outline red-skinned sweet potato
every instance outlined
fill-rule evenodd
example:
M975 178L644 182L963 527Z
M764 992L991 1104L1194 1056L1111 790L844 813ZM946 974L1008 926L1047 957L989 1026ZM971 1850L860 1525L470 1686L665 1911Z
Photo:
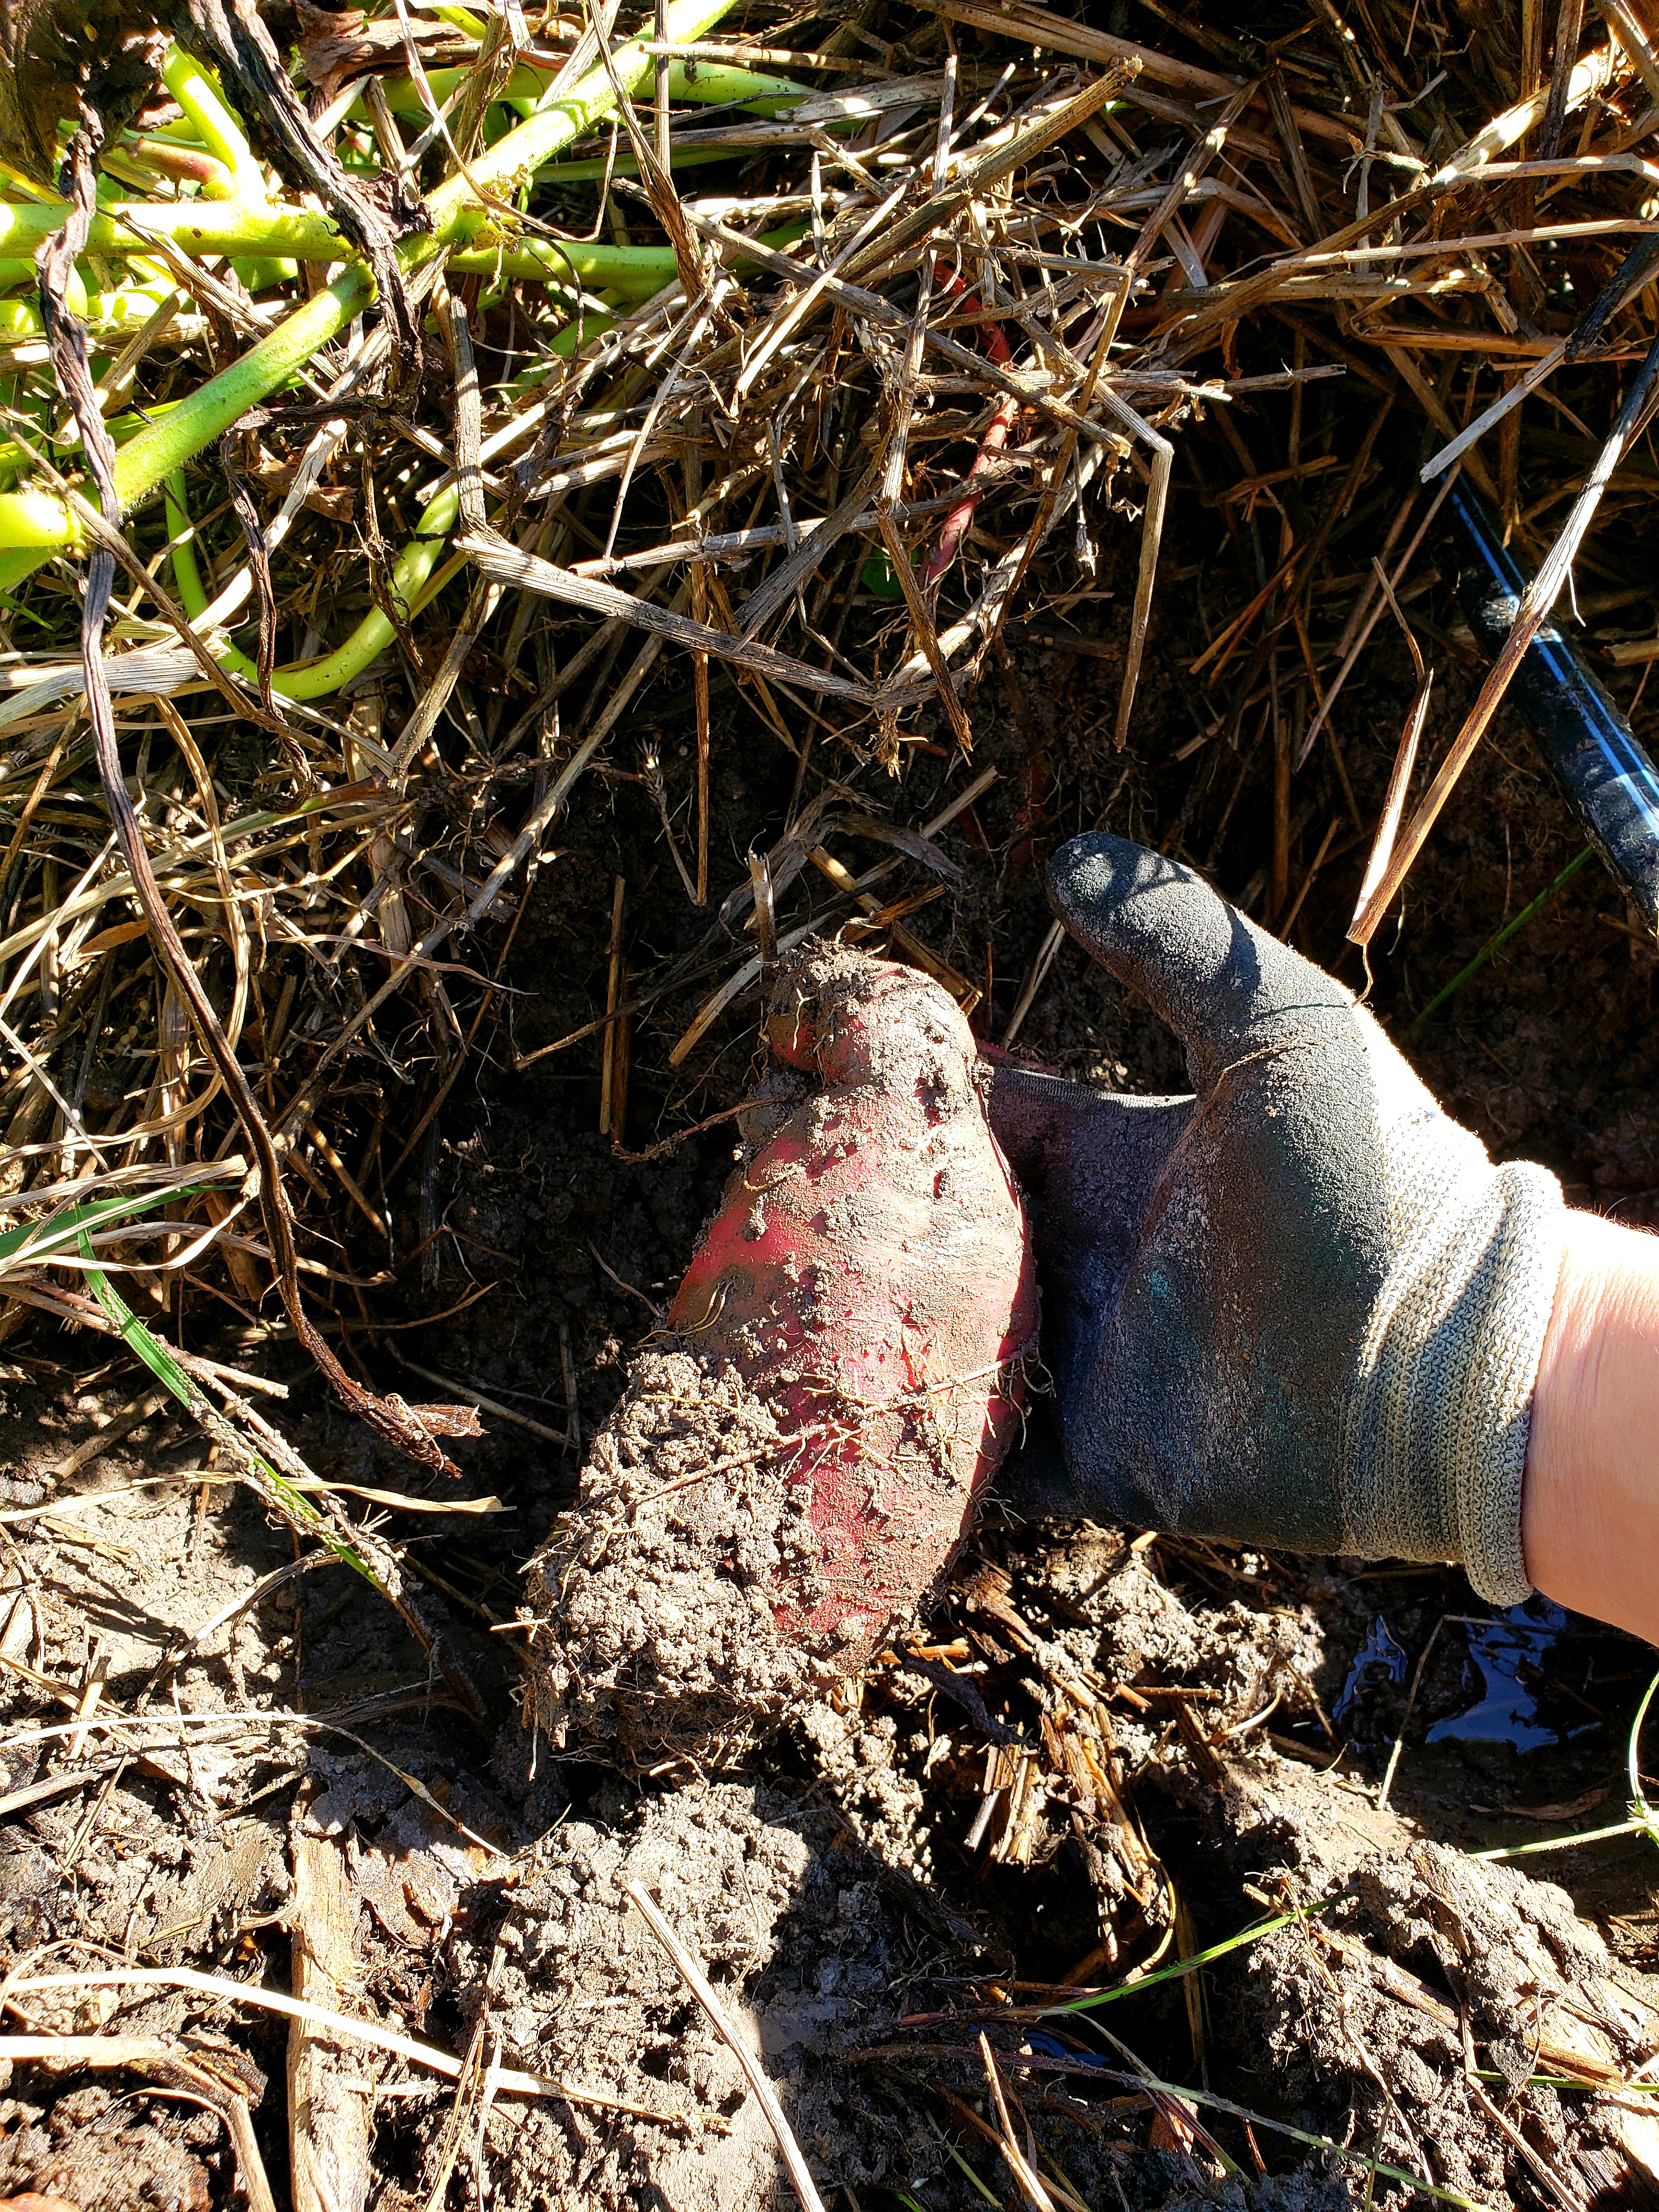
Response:
M859 1668L940 1581L1018 1424L1024 1358L1036 1341L1036 1297L1023 1205L986 1121L972 1033L954 1002L923 975L840 947L814 943L782 963L771 994L767 1040L789 1073L772 1077L744 1115L745 1154L672 1302L668 1328L635 1360L625 1396L596 1440L575 1506L531 1567L538 1717L557 1739L597 1739L632 1765L738 1755L797 1705Z

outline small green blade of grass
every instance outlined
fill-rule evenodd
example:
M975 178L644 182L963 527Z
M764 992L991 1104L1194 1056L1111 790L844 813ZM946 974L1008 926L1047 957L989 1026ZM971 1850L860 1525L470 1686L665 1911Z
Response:
M1588 844L1543 891L1489 940L1472 960L1431 999L1408 1025L1407 1034L1413 1033L1443 1005L1549 902L1592 854L1595 848Z
M1503 1860L1517 1856L1546 1854L1646 1830L1659 1841L1658 1817L1644 1804L1637 1815L1622 1821L1589 1831L1572 1833L1510 1846L1492 1847L1469 1853L1470 1857L1483 1860Z
M1165 2082L1150 2075L1117 2076L1127 2084L1156 2090L1285 2136L1298 2143L1366 2170L1375 2177L1398 2182L1432 2199L1459 2208L1459 2212L1492 2212L1484 2201L1435 2183L1409 2171L1353 2150L1335 2141L1261 2113L1196 2087Z
M78 1231L80 1252L86 1264L86 1279L104 1313L121 1339L186 1410L198 1418L206 1407L205 1399L166 1344L155 1336L133 1311L95 1263L85 1225ZM324 1517L251 1446L243 1445L250 1469L291 1522L299 1524L384 1595L378 1577L355 1548L331 1529Z
M0 1235L0 1266L21 1259L40 1260L76 1243L89 1257L88 1232L120 1218L142 1213L156 1203L157 1193L143 1191L67 1207L43 1221L28 1221ZM209 1187L195 1183L160 1194L163 1203L194 1197Z
M981 2198L1001 2212L1001 2201L987 2185L945 2135L931 2114L926 2114L928 2124L947 2154Z
M1060 2017L1088 2011L1187 1976L1213 1961L1321 1912L1337 1900L1334 1896L1257 1923L1199 1952L1136 1979L1127 1980L1105 1990L1042 2008L1041 2017Z

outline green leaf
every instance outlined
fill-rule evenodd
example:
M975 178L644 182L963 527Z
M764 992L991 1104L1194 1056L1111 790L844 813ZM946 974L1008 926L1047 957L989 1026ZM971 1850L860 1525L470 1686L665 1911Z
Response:
M90 1242L83 1225L78 1235L88 1285L108 1319L131 1351L191 1413L206 1401L167 1346L137 1317L94 1260ZM374 1571L349 1543L334 1533L313 1507L261 1456L250 1449L249 1457L258 1475L270 1485L283 1510L379 1591L382 1587Z
M198 1195L210 1186L191 1185L161 1192L143 1191L64 1208L44 1221L29 1221L0 1235L0 1264L21 1258L38 1259L78 1241L89 1256L84 1232L125 1217L141 1213L147 1208Z

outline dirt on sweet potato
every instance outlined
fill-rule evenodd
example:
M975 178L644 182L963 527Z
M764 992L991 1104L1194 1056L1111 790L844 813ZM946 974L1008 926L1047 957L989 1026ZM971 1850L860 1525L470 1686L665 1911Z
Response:
M532 1566L535 1711L557 1742L580 1736L641 1768L684 1754L721 1762L740 1754L797 1705L855 1671L937 1584L962 1542L979 1498L1018 1431L1023 1360L1036 1335L1036 1299L1023 1206L987 1122L972 1032L948 996L923 975L841 946L812 941L781 965L769 996L769 1042L790 1073L769 1080L743 1117L744 1152L670 1310L668 1331L635 1362L623 1400L596 1441L577 1501Z

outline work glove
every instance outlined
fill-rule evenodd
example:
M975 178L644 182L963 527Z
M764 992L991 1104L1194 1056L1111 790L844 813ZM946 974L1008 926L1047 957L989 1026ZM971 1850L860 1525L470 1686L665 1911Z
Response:
M1185 1048L1194 1097L1152 1099L1099 1091L1001 1060L990 1099L993 1126L1035 1206L1043 1362L1053 1381L1046 1442L1042 1403L1014 1482L1029 1506L1274 1548L1462 1565L1481 1597L1504 1607L1528 1595L1519 1528L1531 1400L1560 1266L1564 1206L1556 1178L1535 1164L1493 1165L1478 1139L1445 1115L1376 1022L1343 986L1247 920L1191 871L1120 839L1096 834L1067 842L1049 866L1049 900L1072 935L1170 1024Z

